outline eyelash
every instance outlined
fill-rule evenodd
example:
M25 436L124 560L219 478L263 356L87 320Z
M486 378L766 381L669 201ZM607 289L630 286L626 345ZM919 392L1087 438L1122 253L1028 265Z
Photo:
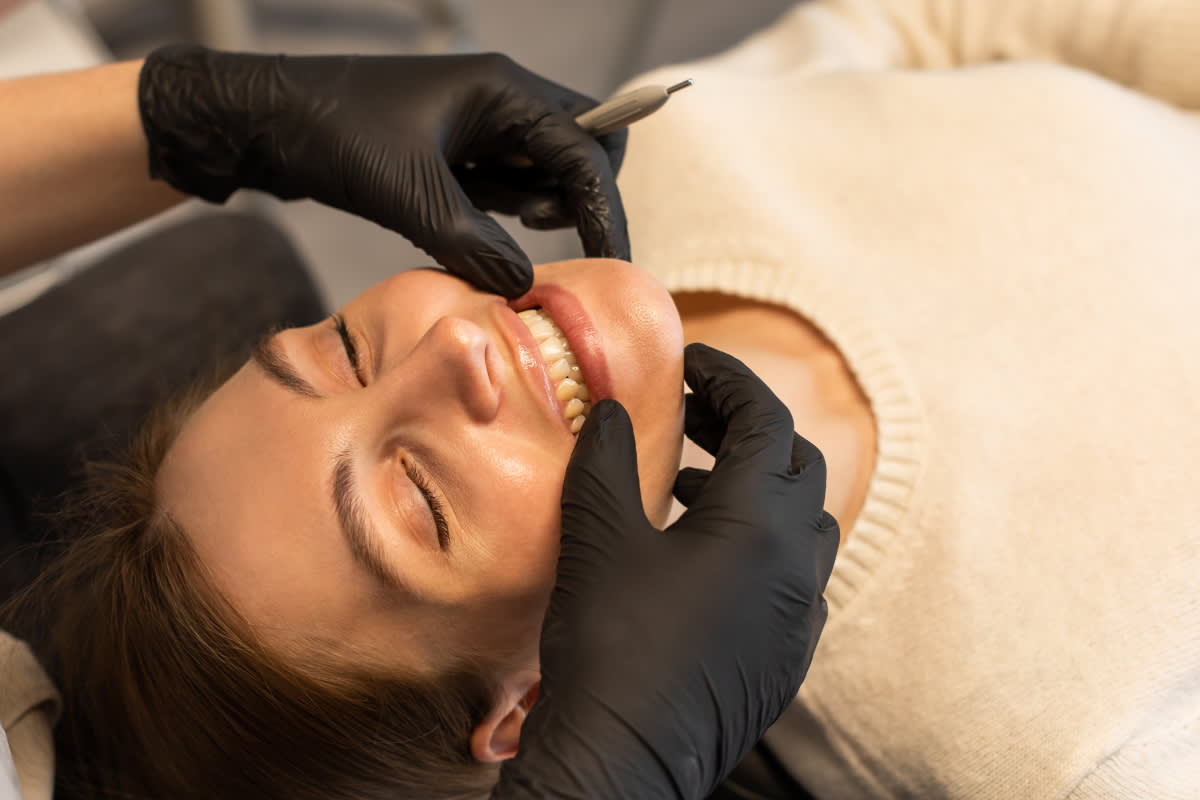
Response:
M366 384L362 377L359 366L357 349L353 338L342 315L338 314L334 314L332 318L337 332L342 340L347 357L356 377L361 386L365 386Z
M430 509L434 521L440 547L444 550L449 547L449 530L443 502L434 491L428 479L412 465L405 462L405 470L408 477L421 493ZM339 314L333 314L333 321L336 329L342 340L348 360L360 384L365 386L365 382L362 378L359 367L357 348L343 316Z
M422 494L430 508L434 520L438 538L439 546L444 550L448 549L449 543L449 535L447 519L442 501L433 490L432 486L426 477L412 465L406 461L404 465L406 473L409 478Z

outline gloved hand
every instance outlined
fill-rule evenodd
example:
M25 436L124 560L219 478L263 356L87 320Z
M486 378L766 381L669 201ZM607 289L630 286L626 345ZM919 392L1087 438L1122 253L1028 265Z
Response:
M519 215L527 226L538 228L577 226L586 255L629 259L628 232L615 178L625 151L625 131L594 139L574 123L573 116L596 105L593 100L533 74L503 55L295 57L223 53L196 46L167 46L151 53L141 70L138 104L149 145L151 174L180 190L219 203L239 188L261 189L283 199L309 198L364 217L404 235L450 271L483 289L514 297L527 291L533 279L529 259L486 210ZM510 156L525 156L534 166L518 169L507 165Z
M623 407L612 401L598 403L581 432L567 474L563 498L563 533L557 580L541 635L541 694L523 725L519 754L504 765L493 798L703 798L731 771L793 698L807 670L827 613L823 595L840 541L837 523L823 508L827 473L821 452L792 431L792 416L771 391L738 360L703 345L690 345L685 353L685 377L694 392L687 400L686 434L717 457L713 471L681 471L674 491L689 510L664 533L652 528L641 507L632 428Z

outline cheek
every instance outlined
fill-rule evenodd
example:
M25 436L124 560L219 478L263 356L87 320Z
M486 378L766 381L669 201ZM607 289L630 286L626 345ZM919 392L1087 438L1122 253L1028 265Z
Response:
M493 596L543 604L553 584L561 532L561 495L563 475L570 454L528 450L520 454L490 455L477 475L487 478L486 489L479 493L478 524L473 526L482 582Z
M644 510L648 519L657 527L663 527L672 505L672 491L679 467L683 440L683 413L682 390L677 399L663 398L648 416L645 422L634 419L634 428L637 441L639 478Z

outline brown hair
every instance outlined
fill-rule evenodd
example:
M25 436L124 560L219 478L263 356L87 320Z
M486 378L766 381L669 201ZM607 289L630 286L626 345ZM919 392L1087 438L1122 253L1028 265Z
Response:
M64 712L56 731L60 790L74 798L276 798L294 800L453 798L484 795L495 780L495 768L474 762L468 750L469 733L491 707L495 692L480 661L467 662L433 680L313 656L300 663L266 647L213 586L183 532L155 507L155 473L186 419L220 383L216 376L173 399L148 419L120 464L90 465L86 486L68 505L60 522L74 527L71 542L6 615L35 646L64 696Z

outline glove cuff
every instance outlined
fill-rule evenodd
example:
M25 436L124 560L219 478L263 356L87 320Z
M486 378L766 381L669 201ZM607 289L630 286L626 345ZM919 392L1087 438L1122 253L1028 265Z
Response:
M214 203L224 203L233 192L245 185L242 175L249 139L249 124L243 124L240 132L229 123L238 116L229 106L238 98L237 76L225 76L219 61L230 56L196 45L168 45L153 51L145 60L139 76L138 93L139 111L148 146L150 178L163 180L178 190ZM249 108L244 108L239 115L247 123L250 116ZM240 58L258 60L263 57L236 56Z

